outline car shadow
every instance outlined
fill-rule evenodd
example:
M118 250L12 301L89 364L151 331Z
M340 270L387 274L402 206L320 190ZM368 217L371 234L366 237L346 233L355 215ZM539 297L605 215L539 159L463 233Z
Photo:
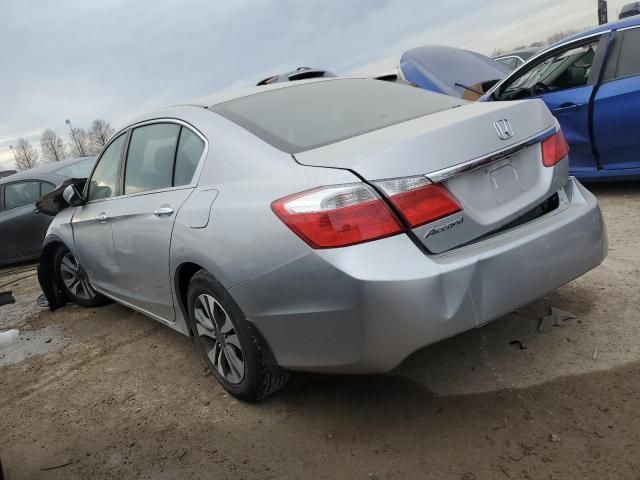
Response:
M332 398L336 401L359 402L364 401L370 396L387 398L389 402L402 405L412 401L432 402L439 398L484 393L523 388L547 382L561 376L584 373L584 369L578 368L573 360L593 337L593 333L588 327L588 319L601 292L591 285L574 283L564 287L550 296L536 301L483 327L465 332L414 352L393 371L383 375L365 375L361 376L294 374L290 383L277 397L283 402L313 402L316 396ZM551 306L571 314L574 318L545 319L541 325L541 319L549 314Z
M631 194L636 195L640 194L640 181L621 181L617 182L586 182L582 184L590 191L596 195L602 194L606 195L625 194Z

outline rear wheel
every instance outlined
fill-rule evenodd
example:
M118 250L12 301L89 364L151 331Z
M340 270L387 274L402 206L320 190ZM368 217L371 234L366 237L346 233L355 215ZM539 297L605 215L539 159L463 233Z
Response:
M75 257L66 247L61 246L56 253L54 260L54 272L60 288L68 300L81 306L89 308L99 306L108 302L108 300L94 289L89 280L88 276Z
M242 400L252 402L268 396L284 386L290 374L277 366L273 360L266 344L251 322L248 321L238 306L225 289L207 272L201 269L191 280L188 291L188 304L190 320L196 347L202 354L205 362L218 381L229 393Z

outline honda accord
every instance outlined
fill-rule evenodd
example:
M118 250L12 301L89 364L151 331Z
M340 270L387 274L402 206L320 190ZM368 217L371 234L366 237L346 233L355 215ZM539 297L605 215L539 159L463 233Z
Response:
M600 264L607 252L606 234L597 200L578 181L568 176L568 147L559 125L541 100L475 103L403 85L368 79L335 78L276 84L166 108L139 118L118 132L103 151L83 189L70 184L63 193L69 206L57 214L47 233L40 278L53 309L68 301L91 308L112 299L193 338L214 376L229 393L250 402L280 389L291 371L351 373L388 372L415 350L498 318L576 278Z

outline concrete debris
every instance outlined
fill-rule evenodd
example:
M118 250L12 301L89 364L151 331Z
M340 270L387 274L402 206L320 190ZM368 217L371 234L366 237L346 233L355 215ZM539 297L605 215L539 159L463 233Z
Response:
M12 294L12 291L3 291L1 292L0 293L0 306L5 305L11 304L15 303L15 300Z
M549 330L552 326L558 327L562 326L560 322L565 321L577 318L572 314L564 310L555 307L551 307L550 314L545 316L540 319L537 330L539 333L543 333Z
M10 345L17 339L19 335L19 331L16 329L12 329L0 333L0 348L6 347Z

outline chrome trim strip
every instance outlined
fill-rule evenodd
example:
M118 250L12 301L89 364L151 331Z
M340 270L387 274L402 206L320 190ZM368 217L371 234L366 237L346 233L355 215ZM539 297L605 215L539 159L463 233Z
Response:
M621 32L635 29L640 28L640 25L632 25L634 26L630 26L619 29L617 31Z
M524 141L493 153L489 155L481 157L431 173L425 174L428 179L435 183L442 182L456 176L485 166L501 159L507 157L516 153L523 149L545 140L555 134L558 130L557 126L554 126Z

